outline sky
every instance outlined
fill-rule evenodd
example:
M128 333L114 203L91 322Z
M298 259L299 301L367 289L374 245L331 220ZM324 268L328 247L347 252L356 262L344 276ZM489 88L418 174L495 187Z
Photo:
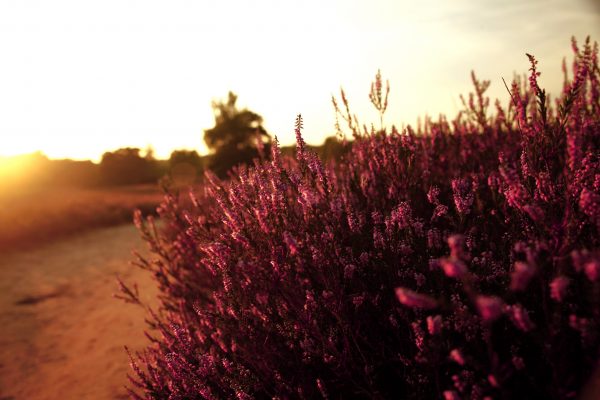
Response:
M470 71L474 70L480 78L492 80L489 95L506 103L508 97L501 78L510 80L514 73L525 73L529 67L525 52L534 54L539 61L540 83L552 93L558 93L562 80L561 63L564 56L571 60L570 39L573 35L582 43L587 35L600 42L600 0L456 0L450 1L354 0L216 0L113 0L93 1L71 0L0 0L0 156L41 151L53 158L100 159L103 153L121 147L153 147L157 157L166 158L173 149L194 149L206 154L202 131L215 125L210 102L225 98L230 89L238 95L238 104L263 116L265 129L285 146L294 142L294 121L297 114L303 114L305 141L317 145L334 132L335 115L330 100L343 86L353 110L365 124L378 123L377 115L368 99L370 84L379 68L391 87L386 125L414 124L419 116L455 115L461 108L459 96L471 90Z

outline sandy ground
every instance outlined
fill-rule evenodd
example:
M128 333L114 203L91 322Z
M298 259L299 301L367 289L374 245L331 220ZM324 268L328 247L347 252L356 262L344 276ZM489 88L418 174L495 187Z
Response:
M130 265L132 249L144 250L145 246L134 227L126 225L98 230L53 243L34 250L9 254L0 254L0 400L17 400L126 399L127 374L129 370L128 359L122 346L126 345L134 351L141 349L148 343L142 332L147 328L144 321L146 314L142 308L111 297L117 292L116 273L127 283L137 282L143 300L154 306L156 289L148 273ZM595 400L600 398L600 366L584 395L581 400Z
M71 399L116 399L127 398L124 386L128 383L126 375L129 371L128 359L123 346L136 350L143 348L148 343L143 333L146 328L144 320L146 314L142 308L111 297L117 292L116 273L127 283L137 282L142 300L154 299L156 292L152 279L147 272L129 264L132 249L146 250L134 226L126 225L97 230L26 252L0 255L0 400Z

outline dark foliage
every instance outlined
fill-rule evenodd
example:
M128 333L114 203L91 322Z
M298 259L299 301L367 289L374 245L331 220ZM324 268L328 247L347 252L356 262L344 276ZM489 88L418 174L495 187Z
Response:
M212 104L215 120L215 126L205 131L204 140L209 149L214 152L210 159L209 169L221 178L226 177L228 172L237 165L250 165L253 159L259 156L259 149L268 146L264 149L269 152L270 137L262 126L262 116L246 109L238 109L236 105L237 97L234 93L229 92L227 101L216 101Z
M97 185L101 182L97 165L89 161L59 160L51 160L41 153L37 153L8 157L0 157L0 190L11 191L20 191L29 189L42 190L49 187L63 187L68 186L89 187Z
M100 166L100 170L102 178L102 183L110 185L121 185L147 183L156 182L160 176L158 164L150 152L143 157L141 157L139 148L127 148L121 148L113 152L107 152L103 154Z

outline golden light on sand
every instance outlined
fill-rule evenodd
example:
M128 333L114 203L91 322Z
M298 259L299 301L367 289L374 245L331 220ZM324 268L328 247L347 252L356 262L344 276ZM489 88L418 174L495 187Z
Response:
M12 156L8 157L0 156L0 177L10 174L11 175L27 173L28 156Z

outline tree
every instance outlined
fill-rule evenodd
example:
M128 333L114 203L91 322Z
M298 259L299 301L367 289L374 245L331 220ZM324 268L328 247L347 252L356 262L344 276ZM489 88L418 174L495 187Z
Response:
M155 182L158 178L158 172L156 162L151 154L146 154L146 157L141 157L139 148L134 148L129 147L117 149L115 152L107 152L103 154L100 166L102 176L105 184L114 185L119 185L145 183Z
M322 145L316 148L316 152L321 158L324 161L334 160L339 161L342 156L347 153L349 149L349 145L343 143L335 136L330 136L325 139Z
M266 145L270 145L270 137L262 125L263 118L258 114L246 109L238 109L236 105L237 97L233 92L229 92L227 101L213 101L212 105L215 121L215 127L205 130L204 137L205 143L213 153L210 159L208 167L220 177L224 177L231 168L239 164L248 164L259 155L257 145L259 140Z

